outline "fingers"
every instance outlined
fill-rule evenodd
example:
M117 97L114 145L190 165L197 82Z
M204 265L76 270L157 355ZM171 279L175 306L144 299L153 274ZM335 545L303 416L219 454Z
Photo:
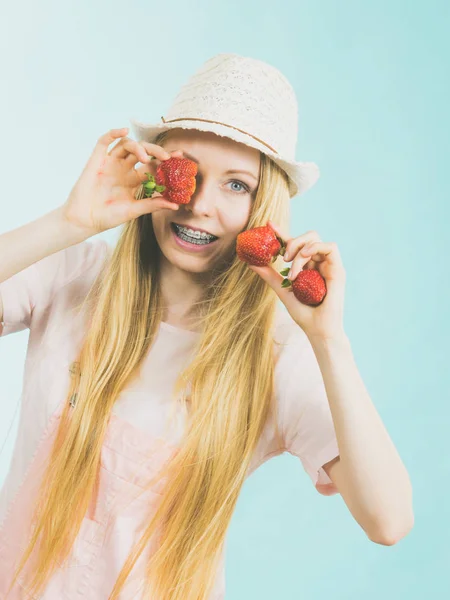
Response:
M155 166L154 165L150 163L151 164L144 164L139 167L134 169L134 172L136 176L136 182L141 183L142 183L148 180L146 173L150 173L155 176L156 172Z
M289 239L286 244L286 250L284 256L284 260L287 262L292 260L296 257L298 253L307 243L312 242L316 242L320 241L320 237L318 233L314 231L309 231L304 234L295 238Z
M172 156L181 157L183 154L182 150L178 150L168 153L163 147L144 141L139 142L147 149L150 154L154 154L155 158L159 158L160 160L164 160L169 158ZM160 150L162 149L166 156L160 156L157 154L152 152L154 148L159 148Z
M171 152L172 156L175 156L181 158L183 155L183 151L181 150L178 150Z
M128 132L128 128L113 129L100 137L95 148L95 153L98 158L104 158L106 154L115 158L124 159L128 166L133 167L137 162L148 163L155 156L161 160L166 160L170 158L170 154L165 149L158 145L146 142L141 142L133 140L127 137L123 137L112 149L108 151L110 144Z
M124 159L129 158L133 161L136 156L136 162L147 162L154 157L160 160L165 160L169 159L171 155L163 148L159 145L143 141L138 142L127 137L123 137L129 132L128 128L122 128L118 129L112 129L99 137L93 153L99 158L104 158L105 154ZM123 138L109 151L107 150L111 144L121 137ZM182 151L176 151L171 154L179 155ZM130 157L131 153L134 157Z
M146 165L150 165L156 164L157 156L152 156L151 153L155 147L161 149L161 147L147 142L141 141L140 144L143 148L144 155L148 156L148 160L145 161L140 159L136 161L133 154L131 154L124 160L131 165L129 166L134 166L138 162L146 163ZM178 156L182 151L176 151L169 153L165 152L163 160L167 160L172 156ZM147 154L148 151L151 154ZM147 166L146 169L149 170Z
M139 142L144 148L150 156L157 158L161 160L167 160L172 156L164 148L156 144L151 143L144 141Z
M276 224L269 220L268 223L279 237L283 240L286 246L286 250L284 256L284 260L287 262L293 259L297 254L300 248L301 248L309 241L316 240L320 240L318 233L314 231L310 231L302 235L295 238L290 237Z
M109 146L115 141L119 138L128 133L128 128L122 128L120 129L112 129L99 137L95 146L92 154L95 159L102 160L107 152Z
M130 168L134 166L138 162L145 163L149 163L152 157L148 155L146 151L139 142L135 142L134 140L127 140L121 147L119 153L115 157L123 160L126 165Z
M156 176L156 171L157 165L155 160L145 164L133 170L131 185L135 186L135 193L137 193L142 183L148 181L147 173L150 173L154 176ZM169 156L182 157L182 150L178 150L170 153ZM154 192L153 197L161 195L158 192ZM144 144L147 142L141 142Z
M180 150L176 150L169 153L166 153L167 157L168 158L161 158L155 154L154 159L156 160L151 161L150 164L155 166L155 174L156 172L156 168L162 160L166 160L171 157L182 158L184 153ZM152 151L151 147L155 145L145 142L141 142L142 145L146 148L148 152Z
M311 249L311 243L306 241L301 250L297 254L294 258L291 267L290 271L288 275L288 279L292 281L295 280L299 273L306 268L313 268L320 262L325 259L325 258L317 254L315 249Z
M321 242L323 241L314 242L314 241L307 244L301 251L303 255L308 257L316 262L320 262L327 259L330 263L331 258L336 264L340 261L340 254L336 242Z
M285 242L290 239L288 235L288 234L281 230L281 228L277 225L271 221L269 219L268 223L269 225L281 239Z
M121 128L119 129L112 129L107 132L100 137L97 142L97 146L103 149L107 149L111 143L112 143L117 139L128 133L128 128Z
M316 242L311 245L310 251L311 253L310 259L311 258L316 262L327 262L334 267L338 267L343 269L343 263L341 255L338 246L336 242Z
M303 270L313 269L315 268L317 263L313 260L309 260L303 267Z
M316 231L309 231L302 235L295 238L290 238L286 237L279 227L270 220L269 224L278 236L282 238L286 246L286 250L283 258L287 262L292 261L292 263L288 279L295 280L299 273L304 269L312 269L318 266L322 263L327 263L336 268L343 269L343 264L337 244L334 242L323 242Z
M306 243L295 257L291 266L291 271L287 278L290 280L295 280L299 273L307 266L307 268L314 268L314 266L327 261L330 265L337 266L342 266L342 263L339 251L335 242L328 243L320 241L311 241L313 242Z
M150 145L154 147L148 151L141 142L138 142L129 138L125 137L109 152L110 156L120 159L127 159L130 165L135 164L138 162L149 162L153 156L148 152L153 152L154 155L160 156L165 159L170 158L169 154L159 146L155 145Z
M162 209L170 209L175 212L179 209L179 205L171 202L161 197L154 198L146 198L138 199L135 203L134 201L130 209L131 213L131 218L137 218L145 214L149 214Z

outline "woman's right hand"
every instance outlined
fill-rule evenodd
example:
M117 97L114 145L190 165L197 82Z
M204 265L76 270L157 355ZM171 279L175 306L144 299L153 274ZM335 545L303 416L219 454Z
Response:
M147 180L146 172L153 172L154 165L148 166L153 157L164 161L174 156L183 156L180 150L169 154L160 146L146 142L138 142L124 136L109 152L108 148L113 142L128 132L128 128L110 130L99 138L93 152L67 200L61 208L63 217L69 224L89 237L122 224L137 217L163 209L177 210L179 205L169 201L156 192L149 198L135 199L141 184ZM137 162L144 163L143 167L135 169Z

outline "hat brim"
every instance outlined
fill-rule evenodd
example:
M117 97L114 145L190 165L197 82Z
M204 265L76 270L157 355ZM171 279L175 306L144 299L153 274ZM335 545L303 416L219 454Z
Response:
M286 172L289 178L289 189L290 197L298 196L304 193L316 183L320 175L319 169L316 163L312 162L299 162L280 158L280 156L252 137L235 129L232 129L220 124L189 120L181 120L171 123L165 123L149 124L143 123L131 117L130 122L132 126L132 132L138 141L146 141L153 144L159 134L165 131L178 128L187 129L193 129L215 133L220 136L228 138L259 150L267 155Z

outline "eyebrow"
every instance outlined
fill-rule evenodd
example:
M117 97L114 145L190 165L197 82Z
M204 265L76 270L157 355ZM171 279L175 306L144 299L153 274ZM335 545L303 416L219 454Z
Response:
M230 169L225 172L225 174L241 173L246 174L253 178L258 183L258 179L252 172L244 170L236 169ZM187 152L183 150L183 154L188 158L198 164L199 162L198 160ZM165 150L168 152L173 152L173 150Z

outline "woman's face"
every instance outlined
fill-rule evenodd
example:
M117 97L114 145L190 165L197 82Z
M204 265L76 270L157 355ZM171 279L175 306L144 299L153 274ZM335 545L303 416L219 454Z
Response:
M152 219L155 235L163 256L173 265L183 270L195 273L202 273L210 270L219 259L227 259L234 255L237 235L246 228L258 185L260 173L260 151L208 132L176 129L172 131L161 145L169 152L181 150L184 156L198 163L197 186L188 204L181 205L177 211L169 209L161 209L152 214ZM199 228L218 237L213 243L202 246L195 246L199 251L179 245L173 230L173 222L195 230ZM154 174L160 161L156 159L149 166Z

